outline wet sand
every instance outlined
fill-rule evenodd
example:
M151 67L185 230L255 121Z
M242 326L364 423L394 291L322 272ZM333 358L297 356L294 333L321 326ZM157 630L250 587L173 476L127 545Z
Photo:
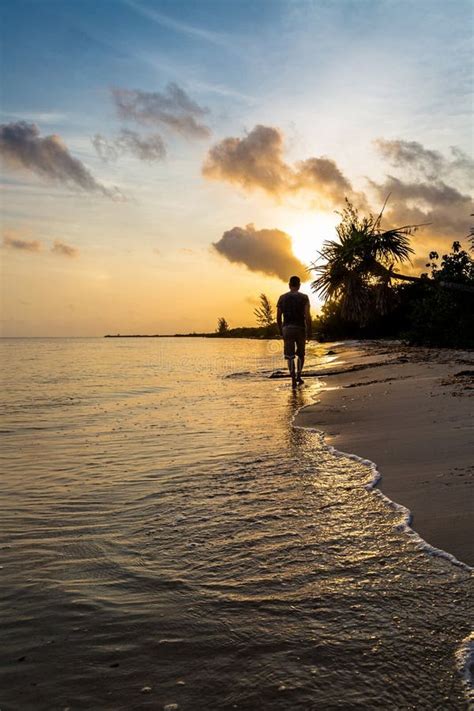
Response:
M474 356L473 352L406 347L398 343L369 342L341 344L329 347L335 352L331 365L306 374L321 377L323 386L318 402L299 411L295 424L319 429L325 433L327 443L342 451L352 453L375 462L382 477L379 487L390 499L407 507L412 512L412 527L431 545L449 552L468 565L474 565L474 548L472 530L474 508L473 485L474 463L474 424L473 412L474 378Z

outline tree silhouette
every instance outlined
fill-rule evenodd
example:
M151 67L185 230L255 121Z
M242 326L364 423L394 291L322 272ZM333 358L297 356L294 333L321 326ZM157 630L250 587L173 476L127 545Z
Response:
M407 225L387 230L381 230L381 223L386 201L379 215L360 216L357 209L346 199L346 206L340 214L342 219L337 228L338 241L330 240L324 242L320 254L323 263L313 263L310 268L316 273L317 277L312 283L311 288L323 297L326 302L336 301L340 303L342 317L364 324L373 310L383 315L390 311L393 301L392 281L420 282L455 290L474 291L472 286L444 280L434 281L423 277L401 274L395 270L395 265L408 262L414 251L410 245L409 238L421 225Z
M216 332L220 334L226 334L229 330L229 325L225 318L223 317L219 317L218 320Z
M259 298L260 300L260 306L254 309L254 313L260 326L270 326L274 323L275 319L274 314L273 307L265 294L261 293Z

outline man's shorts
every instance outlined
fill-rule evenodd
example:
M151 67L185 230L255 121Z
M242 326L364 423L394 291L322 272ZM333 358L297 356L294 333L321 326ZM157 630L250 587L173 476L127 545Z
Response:
M287 359L295 357L295 350L297 356L301 358L305 356L306 329L304 327L288 325L283 327L284 351L284 355Z

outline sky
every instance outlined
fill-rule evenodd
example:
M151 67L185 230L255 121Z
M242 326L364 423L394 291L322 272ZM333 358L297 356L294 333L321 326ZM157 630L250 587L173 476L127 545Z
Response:
M218 317L224 316L231 326L256 325L253 312L262 291L275 303L293 272L300 275L316 312L321 305L310 289L311 273L308 269L325 239L332 239L346 197L362 210L378 212L389 194L384 216L386 226L430 222L414 236L415 258L407 269L420 274L431 249L444 250L469 232L473 175L472 91L474 1L460 0L203 0L3 0L1 7L1 69L0 155L2 160L1 281L1 332L3 336L98 336L108 333L167 333L215 330Z

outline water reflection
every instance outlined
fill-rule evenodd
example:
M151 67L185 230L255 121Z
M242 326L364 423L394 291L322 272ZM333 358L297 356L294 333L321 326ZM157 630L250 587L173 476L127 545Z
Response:
M181 709L438 708L465 709L463 690L454 665L455 648L468 632L468 610L473 598L468 574L445 560L432 558L400 528L400 514L364 488L372 473L360 463L332 455L316 435L290 427L295 411L318 395L317 381L292 392L288 382L265 379L279 355L263 342L170 339L159 343L139 342L87 340L2 344L7 379L4 442L8 466L4 481L4 525L0 540L5 587L0 607L4 621L2 683L6 708L160 708L174 702ZM251 375L224 377L250 368Z

